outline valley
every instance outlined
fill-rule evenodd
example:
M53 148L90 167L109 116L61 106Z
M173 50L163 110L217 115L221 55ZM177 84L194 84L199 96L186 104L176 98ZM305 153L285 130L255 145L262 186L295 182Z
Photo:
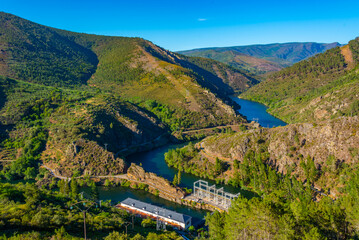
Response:
M177 239L185 237L192 239L356 239L359 235L358 175L359 145L359 84L359 37L346 44L291 43L200 49L172 52L141 38L105 36L72 32L41 25L7 13L0 12L0 229L4 239L83 239L79 230L87 220L89 234L95 239ZM168 225L166 231L160 230L161 220L137 217L113 206L129 197L192 216L192 226L181 231ZM212 188L207 196L195 195L193 184L199 180L207 181ZM232 199L230 206L221 206L218 197L223 191L239 195Z

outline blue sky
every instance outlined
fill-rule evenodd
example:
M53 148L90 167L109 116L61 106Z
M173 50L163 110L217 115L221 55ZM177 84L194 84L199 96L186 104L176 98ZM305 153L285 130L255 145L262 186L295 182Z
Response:
M253 0L242 1L222 0L193 1L185 0L150 1L122 0L104 0L100 1L88 0L59 0L0 0L0 11L4 11L44 25L73 31L106 35L142 37L172 51L206 47L214 47L272 43L279 42L306 42L310 41L323 42L335 42L346 43L359 35L359 0L340 1L304 0L299 1Z

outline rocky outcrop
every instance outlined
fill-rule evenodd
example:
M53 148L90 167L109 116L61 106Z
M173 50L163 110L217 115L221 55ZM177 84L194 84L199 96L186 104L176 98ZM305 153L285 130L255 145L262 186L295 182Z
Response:
M81 175L97 176L104 175L117 175L125 172L125 163L123 159L115 157L114 154L106 150L95 142L83 139L79 139L66 146L62 159L58 159L58 157L62 152L56 149L48 141L47 148L43 153L42 157L45 164L52 167L55 171L56 174L66 177L72 177L72 176L76 170Z
M249 150L260 151L268 151L270 157L269 161L276 166L277 170L285 173L287 166L293 165L298 166L300 159L308 157L313 158L317 168L326 163L329 157L334 157L337 162L343 162L350 164L359 161L359 117L344 117L333 120L324 121L318 124L305 123L301 124L294 124L283 127L268 129L260 128L234 134L228 134L215 136L206 138L201 144L201 146L207 154L212 154L232 161L235 159L241 161L245 155Z
M143 183L149 186L150 191L154 192L158 192L159 196L168 200L176 202L181 203L181 199L185 196L185 192L181 188L172 186L169 181L150 172L146 172L143 168L133 163L132 163L127 172L128 180L134 182Z

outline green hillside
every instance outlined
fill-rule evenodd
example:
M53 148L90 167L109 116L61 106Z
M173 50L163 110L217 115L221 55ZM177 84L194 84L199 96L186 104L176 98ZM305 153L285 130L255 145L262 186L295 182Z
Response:
M358 44L359 38L350 41L348 45L341 48L337 47L326 52L294 65L270 76L266 82L263 82L241 95L241 97L261 102L269 106L268 111L273 114L288 122L298 122L322 120L345 115L350 116L358 114L357 90L359 76L357 67L355 67L358 62Z
M278 71L284 67L286 67L312 56L337 46L341 45L337 43L326 44L318 43L283 43L281 44L254 45L244 46L224 47L210 48L196 49L184 51L180 51L179 53L189 56L201 57L213 59L227 64L238 69L246 70L257 75Z
M195 60L169 52L145 40L136 38L110 37L75 33L51 28L33 23L9 14L1 13L2 22L1 49L1 62L0 75L20 80L52 86L79 88L82 84L138 103L148 100L158 101L158 103L166 106L176 112L176 117L181 119L185 116L190 121L184 128L197 128L224 124L235 121L234 111L221 100L232 103L225 95L237 92L242 92L258 82L255 79L239 71L216 62L203 59ZM196 126L191 126L194 122Z
M60 175L71 176L76 173L82 175L106 175L123 173L127 167L121 156L138 151L144 151L166 143L174 132L178 137L182 131L238 123L246 121L235 113L232 102L227 98L227 94L243 91L256 83L255 79L223 64L212 60L185 57L165 50L148 41L138 38L110 37L75 33L43 26L3 12L0 15L0 147L0 158L3 177L10 180L25 178L27 174L36 175L39 171L39 162L57 170Z
M91 51L69 40L52 29L38 25L9 14L4 13L0 13L0 74L6 76L25 80L31 82L57 86L78 85L86 82L95 71L98 63L97 56Z

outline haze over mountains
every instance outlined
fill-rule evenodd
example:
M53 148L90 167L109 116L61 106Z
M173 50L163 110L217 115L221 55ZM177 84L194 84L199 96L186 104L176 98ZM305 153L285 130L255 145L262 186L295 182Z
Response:
M205 48L181 51L179 53L190 56L209 58L225 63L233 67L246 70L255 74L264 74L270 72L278 71L283 68L310 57L319 53L325 52L327 50L340 45L339 43L321 43L310 42L306 43L280 43L257 45L223 47Z

